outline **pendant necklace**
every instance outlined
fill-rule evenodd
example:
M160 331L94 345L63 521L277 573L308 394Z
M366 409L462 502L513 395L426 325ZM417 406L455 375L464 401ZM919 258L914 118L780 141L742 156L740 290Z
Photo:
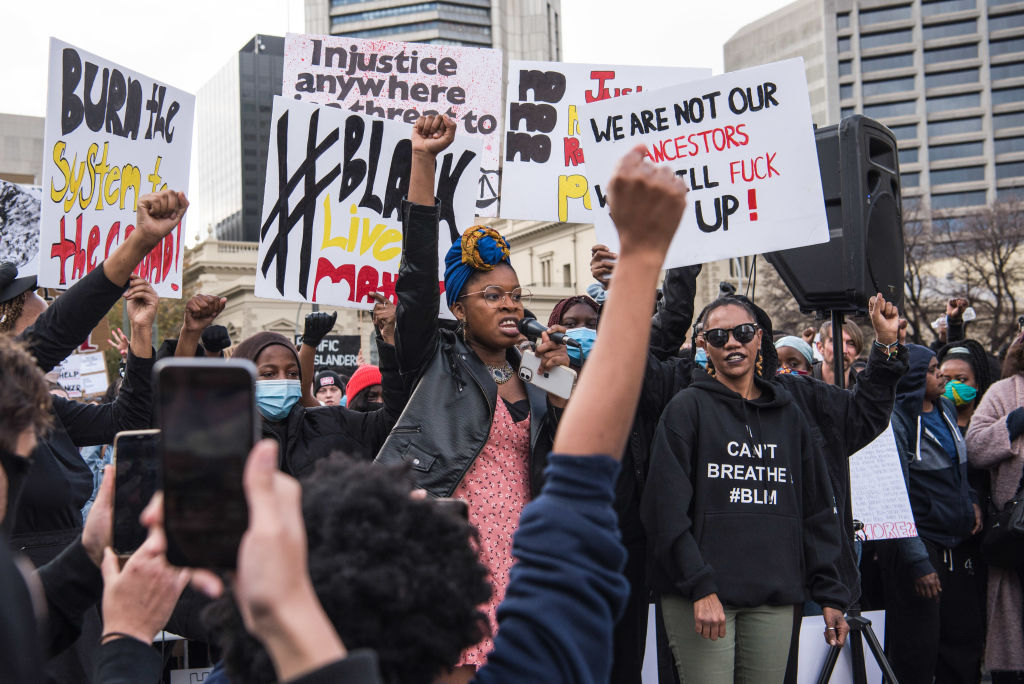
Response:
M493 379L497 385L502 385L510 381L514 375L513 369L508 361L507 361L501 366L492 366L488 364L485 364Z

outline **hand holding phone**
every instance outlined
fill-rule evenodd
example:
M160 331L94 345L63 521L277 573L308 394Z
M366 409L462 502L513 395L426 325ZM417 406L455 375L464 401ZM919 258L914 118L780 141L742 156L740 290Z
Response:
M115 473L112 544L115 553L123 558L132 554L146 541L147 531L139 520L142 512L160 486L160 459L158 449L160 430L150 430L121 431L114 438L112 459Z
M533 351L525 350L522 354L522 359L519 370L519 376L524 382L528 382L550 393L563 399L569 399L576 381L577 375L575 371L565 366L556 366L545 372L540 372L540 359Z

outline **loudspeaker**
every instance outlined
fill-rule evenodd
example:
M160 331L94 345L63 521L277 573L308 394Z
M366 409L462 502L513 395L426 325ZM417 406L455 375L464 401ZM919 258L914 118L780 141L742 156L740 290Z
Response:
M857 114L843 119L839 124L815 129L817 152L830 238L826 243L765 254L793 295L803 313L834 311L852 314L867 312L867 299L879 291L889 300L901 307L904 293L904 250L897 145L893 132L879 122Z

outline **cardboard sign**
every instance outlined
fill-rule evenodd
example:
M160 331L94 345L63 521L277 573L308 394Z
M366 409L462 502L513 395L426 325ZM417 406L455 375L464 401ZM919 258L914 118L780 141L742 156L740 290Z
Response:
M607 203L607 184L619 160L639 143L645 146L648 158L675 171L689 185L688 206L663 266L669 268L820 243L829 239L803 61L797 58L658 90L583 105L582 129L585 141L597 239L617 251L618 241Z
M38 274L39 230L41 199L41 190L39 186L24 186L0 180L0 262L7 261L15 264L18 268L18 277Z
M143 195L164 189L187 191L195 100L194 96L51 37L47 108L44 139L43 200L41 215L39 285L65 289L98 266L134 230L137 202ZM180 223L143 261L134 272L150 282L161 297L180 297L184 228Z
M852 516L864 524L864 529L857 535L868 541L912 537L917 536L916 526L910 504L893 431L890 425L879 437L849 458Z
M324 370L332 370L343 375L351 375L359 365L359 354L361 347L361 337L357 335L327 335L316 348L314 365L317 371ZM297 347L302 343L302 335L296 335L294 340Z
M57 383L73 398L86 395L101 394L107 390L108 382L104 357L101 351L90 353L74 353L69 356L55 369L58 373Z
M591 223L595 220L585 163L585 152L581 130L580 109L582 105L657 89L711 76L711 70L702 68L591 65L530 61L510 61L505 118L505 144L500 213L502 217L529 220Z
M497 208L502 101L501 85L503 77L501 51L493 49L397 42L385 40L364 40L342 36L286 34L282 92L284 97L324 104L402 123L406 130L422 114L446 114L458 123L458 136L478 138L484 151L473 170L476 214L495 217Z
M273 110L255 289L256 296L302 302L318 302L346 308L373 310L372 292L380 292L393 301L402 247L401 203L408 191L411 166L410 125L275 96ZM436 193L441 207L438 245L441 270L446 250L474 220L474 187L480 155L480 140L471 136L457 136L453 144L437 159Z

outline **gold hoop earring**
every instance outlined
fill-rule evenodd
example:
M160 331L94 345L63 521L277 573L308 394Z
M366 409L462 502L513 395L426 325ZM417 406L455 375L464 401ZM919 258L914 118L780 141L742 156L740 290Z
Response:
M758 376L763 376L763 353L759 350L755 365L755 369Z
M709 359L707 364L706 373L712 378L716 377L716 372L714 367Z

